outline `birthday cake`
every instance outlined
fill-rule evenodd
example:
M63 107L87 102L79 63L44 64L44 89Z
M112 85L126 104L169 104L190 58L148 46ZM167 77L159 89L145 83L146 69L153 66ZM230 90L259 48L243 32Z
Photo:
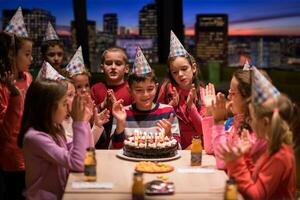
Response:
M163 131L156 133L148 133L136 132L135 130L135 133L124 141L124 145L123 150L125 156L137 158L167 158L175 156L177 154L178 142L172 137L165 136L164 131Z

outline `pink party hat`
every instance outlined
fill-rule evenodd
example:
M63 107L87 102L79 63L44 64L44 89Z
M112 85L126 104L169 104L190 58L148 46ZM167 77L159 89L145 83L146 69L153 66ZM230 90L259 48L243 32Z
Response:
M140 47L137 47L137 50L135 59L132 72L137 75L144 75L150 73L152 71L150 66L145 57Z
M261 74L256 67L252 67L253 74L252 77L252 101L256 104L261 104L267 100L271 98L275 98L279 96L280 94L280 93L276 87L274 87L270 81L266 79L266 77Z
M189 54L187 52L181 43L171 29L170 38L170 50L169 57L173 57L185 55Z
M80 45L79 47L72 58L69 63L66 67L66 70L71 78L73 76L75 75L83 73L85 71L86 71L83 58L82 49Z
M12 18L9 23L4 30L4 32L9 33L15 34L15 35L23 37L28 37L28 34L25 25L23 16L21 7L20 6Z
M66 78L64 77L57 72L48 62L44 61L40 70L36 79L39 80L47 79L48 80L63 80Z
M45 37L44 37L43 41L58 40L59 40L59 38L55 30L50 22L48 22L48 25Z

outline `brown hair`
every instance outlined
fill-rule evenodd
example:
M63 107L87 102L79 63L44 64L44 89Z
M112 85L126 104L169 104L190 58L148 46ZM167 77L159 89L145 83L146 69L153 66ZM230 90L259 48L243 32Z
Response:
M295 116L294 105L290 99L284 94L280 94L278 98L269 99L261 105L251 104L254 109L256 119L259 120L265 117L267 117L270 119L271 131L267 133L267 138L269 139L268 150L270 154L276 153L280 148L282 144L292 144L292 133L290 129L289 123Z
M119 53L123 54L123 59L126 65L127 63L128 65L128 57L126 52L123 48L117 47L112 47L107 49L102 53L101 60L101 64L104 64L105 59L105 55L109 52L121 52Z
M30 127L34 128L35 130L44 132L50 135L58 145L59 143L58 135L64 136L64 129L60 124L58 127L54 125L53 120L53 115L58 106L58 103L66 93L68 85L66 81L42 80L44 81L34 81L30 86L27 92L25 100L23 119L22 120L20 133L18 139L18 146L22 148L24 138L27 132Z
M43 41L41 47L41 52L44 59L45 59L46 55L47 52L49 47L53 47L57 45L62 49L64 49L63 42L60 40L49 40L47 41Z
M156 78L155 74L153 70L151 72L144 75L138 75L134 73L132 73L129 75L128 82L130 88L132 86L134 82L138 82L137 83L146 81L148 79L153 82L156 83L157 83L157 76Z
M200 81L201 76L201 72L197 63L195 59L192 55L188 54L181 56L169 57L167 62L168 66L168 79L164 82L166 83L164 89L164 94L166 94L163 101L168 102L168 82L170 82L174 87L174 85L178 85L174 79L172 75L170 70L170 66L174 60L178 57L182 57L186 59L189 63L191 66L195 65L196 71L193 75L193 79L192 82L195 86L196 94L197 98L196 102L196 106L198 110L200 109L202 102L201 103L201 98L199 90L199 86L200 88L203 84Z

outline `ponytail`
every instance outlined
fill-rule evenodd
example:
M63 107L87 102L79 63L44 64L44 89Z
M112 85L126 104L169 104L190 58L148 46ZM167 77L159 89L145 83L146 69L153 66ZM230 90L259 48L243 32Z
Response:
M288 123L280 116L280 112L278 108L274 108L271 120L271 128L270 135L268 136L270 140L269 143L269 153L272 154L278 151L283 143L290 145L292 144L292 133L290 130Z

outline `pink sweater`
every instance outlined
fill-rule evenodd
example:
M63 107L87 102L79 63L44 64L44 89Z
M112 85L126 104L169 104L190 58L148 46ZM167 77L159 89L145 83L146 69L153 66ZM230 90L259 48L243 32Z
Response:
M204 111L205 107L206 106L202 105L199 110L194 106L190 109L187 108L186 104L186 100L189 93L189 90L185 90L181 89L178 87L176 87L178 94L179 92L179 97L180 97L178 106L174 107L175 112L177 117L179 121L180 134L182 150L188 147L191 143L192 139L193 136L198 135L202 135L202 128L203 126L207 127L209 125L204 125L202 124L206 122L204 119ZM169 95L172 91L172 87L170 83L169 83L167 87L167 94L165 94L165 84L163 84L159 92L158 98L157 101L161 103L168 104L170 100L169 97L166 101L165 96L165 95ZM202 88L200 88L200 95L202 99Z
M241 192L246 199L268 200L279 199L296 199L296 165L295 160L294 153L291 147L285 144L283 144L279 150L279 151L270 156L267 152L262 154L255 165L248 161L243 157L242 157L237 160L229 162L226 165L229 173L236 179L238 186L239 191Z
M206 146L204 146L206 153L215 155L216 159L217 168L220 169L226 169L225 163L220 157L219 147L221 143L225 143L226 142L234 144L236 139L239 137L237 132L239 124L240 119L241 121L241 116L235 116L232 124L228 130L229 131L225 131L224 125L221 125L205 126L204 137L204 144L206 144ZM257 138L255 133L251 133L251 139L253 143L250 152L244 156L251 158L253 162L256 162L259 157L266 151L267 145L265 140ZM207 122L204 124L213 124L213 117L207 117L206 120Z
M25 136L23 149L26 168L26 189L24 193L27 199L45 199L49 200L56 199L61 199L63 194L69 172L70 171L83 171L85 151L89 144L90 124L86 122L74 122L73 127L74 135L72 143L66 143L66 139L60 138L60 145L57 145L51 137L46 133L35 130L31 128L28 131Z

